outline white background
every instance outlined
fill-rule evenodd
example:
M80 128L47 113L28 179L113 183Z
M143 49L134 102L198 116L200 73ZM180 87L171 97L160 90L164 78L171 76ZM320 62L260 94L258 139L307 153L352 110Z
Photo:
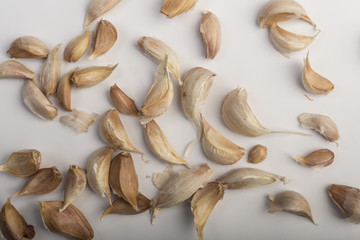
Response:
M182 73L196 66L206 67L218 74L202 111L209 123L225 136L248 150L257 143L268 147L268 157L263 163L256 165L247 164L247 155L233 166L224 166L208 161L201 148L198 144L186 160L193 166L206 162L213 168L215 178L235 167L255 167L286 176L293 181L286 186L279 183L251 189L226 191L224 199L219 202L210 216L204 230L204 239L358 239L360 232L359 226L347 222L329 197L327 191L328 186L333 183L359 187L359 123L360 27L359 2L355 0L338 1L316 0L298 0L321 30L320 34L309 48L312 68L335 83L335 89L327 96L318 97L308 94L316 100L312 102L304 97L305 92L301 83L301 74L306 50L293 54L291 58L287 59L274 50L270 41L267 29L261 29L256 23L257 17L266 0L239 1L200 0L191 11L170 19L159 13L163 0L123 0L103 18L113 23L117 28L119 37L114 47L100 59L88 60L89 52L77 63L62 63L62 75L78 66L104 65L120 63L118 67L108 79L92 88L84 89L72 88L72 108L102 114L112 107L109 97L109 88L115 83L141 106L152 83L157 65L139 51L135 42L142 36L154 36L164 41L177 52L181 62ZM90 128L88 133L78 134L72 129L60 124L59 117L67 113L59 109L59 116L52 121L44 121L32 114L23 103L21 94L24 81L20 79L0 79L1 111L0 140L0 161L4 162L11 153L23 149L34 148L40 150L43 158L42 167L58 166L64 177L70 164L77 164L85 168L88 157L99 148L106 146L98 134L98 121ZM0 11L0 62L8 60L7 50L11 42L19 36L30 35L40 38L51 48L59 43L63 43L62 51L69 41L83 32L82 28L88 0L32 0L2 0ZM109 215L100 223L100 216L109 204L88 188L75 204L87 217L95 232L95 239L198 239L188 202L163 211L151 226L149 213L133 216ZM238 86L247 89L249 103L259 120L267 127L274 130L301 130L296 116L304 112L327 114L337 123L341 136L338 147L314 132L311 137L281 134L252 138L236 135L223 124L219 113L222 100L227 93ZM158 193L148 176L165 168L165 164L155 158L145 144L142 127L136 118L120 115L133 145L145 152L151 163L145 164L138 155L133 154L140 185L140 191L151 199ZM182 155L188 142L195 138L195 128L185 117L181 108L178 87L174 81L175 95L173 103L166 113L156 120L175 149ZM307 219L284 212L270 214L266 212L267 196L284 190L294 190L304 195L310 203L317 227ZM16 198L12 202L29 223L35 225L36 239L63 239L59 235L48 233L41 222L38 201L62 200L64 180L59 188L49 194L41 196L27 196ZM205 60L205 52L199 32L199 23L202 13L207 10L213 11L219 18L222 28L222 47L215 60ZM301 166L291 159L291 155L305 155L319 148L330 148L336 155L334 163L320 172ZM0 177L0 204L5 203L6 199L21 188L25 180L1 172ZM304 34L314 33L310 25L299 20L281 24L284 28ZM36 72L37 79L41 71L43 60L18 60ZM51 102L58 105L57 100L51 96Z

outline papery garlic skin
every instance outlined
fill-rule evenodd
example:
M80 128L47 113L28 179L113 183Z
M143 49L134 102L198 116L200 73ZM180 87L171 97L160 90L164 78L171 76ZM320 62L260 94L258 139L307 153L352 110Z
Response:
M43 66L39 81L39 85L42 90L46 96L48 96L54 94L57 89L60 76L60 63L57 55L59 50L61 46L61 44L59 44L53 48L50 52Z
M75 109L73 109L67 116L63 116L60 118L60 122L67 126L68 126L75 129L78 133L84 133L88 132L88 128L94 123L96 117L98 117L98 114L94 113L90 114L84 111L79 111Z
M307 113L303 113L298 117L301 127L314 130L318 132L331 142L336 142L340 137L337 126L333 120L329 117L324 115Z
M90 2L87 9L84 26L85 29L89 27L89 26L94 20L103 15L109 11L118 4L121 0L90 0Z
M35 37L31 36L24 36L16 39L12 42L7 52L9 54L10 58L45 58L48 56L49 50L45 44L39 39Z
M117 32L115 26L108 21L106 20L100 20L97 27L94 46L90 58L94 58L100 56L104 54L111 49L111 48L115 43L117 39Z
M84 33L71 40L65 48L64 51L64 60L70 63L71 62L77 62L85 53L89 46L90 40L90 34L91 36L90 30L86 30Z
M220 49L221 41L221 28L220 23L216 15L211 12L205 12L200 22L200 31L206 50L206 58L209 59L214 59Z
M0 64L0 78L17 78L30 79L30 80L34 79L34 72L26 67L24 65L17 61L13 60L8 60L10 61L6 61Z
M190 9L196 4L197 0L164 0L162 7L160 12L171 18L178 15L183 13L189 10Z
M36 173L39 169L42 160L41 157L41 153L38 151L33 149L29 149L27 150L23 150L15 152L12 153L8 158L5 163L1 164L0 167L0 171L2 171L10 174L17 177L28 177Z

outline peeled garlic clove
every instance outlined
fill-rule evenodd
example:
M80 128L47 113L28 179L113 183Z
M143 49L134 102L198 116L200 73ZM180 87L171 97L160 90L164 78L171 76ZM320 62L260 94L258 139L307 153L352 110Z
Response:
M61 44L60 44L51 50L43 66L42 72L40 76L39 86L43 91L46 96L48 96L54 94L57 89L60 76L60 64L58 60L57 53L61 46Z
M39 151L32 149L28 149L30 150L23 150L12 153L8 158L4 164L0 165L0 171L5 172L17 177L28 177L36 173L40 166L41 162L41 154Z
M94 113L90 114L84 111L79 111L75 109L73 109L67 116L63 116L60 118L60 122L67 126L74 128L79 133L83 133L88 132L88 128L94 123L95 119L98 115L99 114Z
M59 83L57 91L57 96L59 104L67 111L71 111L71 78L73 74L78 68L76 68L74 69L62 77Z
M259 144L259 145L254 146L250 151L248 157L248 162L256 164L261 162L264 161L267 155L267 147Z
M152 217L152 222L159 213L161 209L171 207L181 203L191 197L198 189L202 187L212 178L213 172L211 168L206 163L197 167L191 168L189 170L183 171L178 172L175 176L168 180L166 184L165 183L158 195L154 200L153 206L150 210Z
M90 157L87 164L86 169L87 182L91 189L102 197L107 197L111 206L111 195L108 178L109 180L110 163L114 150L110 148L103 148L94 152Z
M206 58L209 59L214 59L218 52L220 48L221 42L221 30L220 23L216 15L211 12L205 12L205 13L201 20L200 25L200 31L206 50Z
M66 182L64 194L64 201L62 206L59 210L59 212L62 212L71 204L82 194L85 189L86 185L86 175L84 171L82 168L76 165L71 165L67 173L67 177Z
M306 90L311 93L320 95L327 94L334 89L334 84L330 81L314 71L311 67L310 65L309 58L309 53L308 53L305 61L304 72L303 70L302 81L303 85Z
M76 87L90 87L95 85L101 82L111 75L111 74L118 65L117 63L116 65L112 66L96 66L90 67L75 71L72 76L71 80Z
M88 48L90 41L90 30L86 30L84 33L71 40L65 48L64 53L64 61L71 62L75 62L79 60L85 53Z
M147 56L154 61L158 63L165 61L165 57L167 54L168 58L168 67L171 72L176 79L181 87L182 83L180 76L180 62L175 51L168 46L167 44L160 40L152 37L147 37L143 36L137 41L137 45L138 45L140 50Z
M160 12L164 14L170 18L174 17L187 11L193 7L196 4L197 0L164 0L162 7L160 11Z
M203 230L208 218L218 201L223 198L225 191L225 186L220 183L214 182L209 182L205 187L201 188L196 192L192 198L191 203L191 210L193 214L199 240L203 240Z
M19 196L32 195L41 195L49 193L53 191L57 188L60 183L62 179L60 171L54 166L50 168L43 168L37 171L33 176L28 179L20 191L13 195L12 198Z
M94 232L91 226L86 218L80 210L71 204L62 212L59 212L58 209L62 206L63 202L61 201L47 201L43 202L40 202L40 211L42 220L46 229L52 232L68 236L77 239L86 240L91 240L94 236Z
M0 213L0 229L4 238L9 240L24 239L30 239L34 238L35 234L34 228L32 225L28 225L24 218L11 203L9 198L3 206Z
M317 150L304 157L293 156L294 159L302 165L306 166L315 167L325 167L333 163L334 159L334 154L331 150L327 149L319 149L321 150Z
M267 26L275 23L299 18L304 20L308 22L316 28L316 25L310 18L306 13L304 9L300 4L293 0L269 0L263 8L259 15L258 20L258 24L263 28L267 27Z
M58 114L58 110L49 100L32 80L26 80L25 84L24 84L22 92L23 96L23 100L25 104L31 111L32 112L39 117L45 120L50 120L54 119L57 115Z
M144 127L145 139L150 149L154 154L157 158L167 163L174 164L182 164L189 168L189 164L177 154L170 144L166 137L158 125L154 120L151 120L151 121L143 125Z
M110 88L110 97L112 102L115 106L118 111L124 114L134 116L140 116L140 113L135 104L134 100L129 97L115 84Z
M95 39L94 47L92 53L90 57L93 58L97 57L106 53L115 43L117 39L117 33L116 29L113 24L106 20L100 20L98 24Z
M274 48L280 53L287 58L291 58L290 57L291 52L299 51L304 49L306 48L310 45L320 32L319 30L317 34L313 36L306 36L293 33L280 28L276 23L271 25L270 30L270 39L273 44Z
M205 153L209 159L220 164L229 165L233 164L239 161L243 157L245 149L235 144L226 138L218 132L206 121L201 114L203 130L202 147Z
M217 181L225 185L229 189L245 189L265 185L273 183L277 181L282 181L284 185L290 181L286 177L277 175L269 172L254 168L237 168L229 171L220 177L215 181Z
M27 68L22 64L18 62L13 60L8 60L10 61L6 61L0 64L0 78L16 78L33 79L34 77L34 72Z
M85 29L97 18L103 15L109 11L118 4L121 0L91 0L89 5L88 6L85 19L84 27Z
M304 113L298 117L298 119L301 125L301 127L314 130L318 132L331 142L333 142L337 141L340 137L337 126L333 120L327 116L318 114Z
M45 44L42 41L35 37L31 36L24 36L16 39L11 43L10 47L7 52L9 54L10 58L45 58L48 56L49 50Z
M197 135L196 139L189 143L185 152L185 158L196 143L200 141L202 133L201 119L200 115L202 106L204 103L208 95L213 82L213 80L216 74L207 69L199 67L197 67L190 70L184 74L183 79L183 84L180 89L181 93L181 100L183 109L186 116L189 120L193 122L197 129Z
M152 203L153 202L140 193L137 195L138 210L135 210L127 201L120 197L113 202L112 205L107 208L104 212L101 217L101 221L102 221L104 217L110 214L132 215L133 215L142 213L146 211L151 207Z
M139 185L137 176L132 158L130 153L125 152L121 152L112 160L110 165L109 182L112 189L114 193L125 200L136 210L138 210L137 198Z

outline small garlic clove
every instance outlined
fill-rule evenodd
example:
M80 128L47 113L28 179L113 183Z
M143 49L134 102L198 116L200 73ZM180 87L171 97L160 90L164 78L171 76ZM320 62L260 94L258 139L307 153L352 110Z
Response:
M310 18L306 13L304 9L300 4L293 0L270 0L265 5L260 13L257 21L259 25L263 28L267 27L269 25L279 22L288 21L286 20L296 19L300 18L308 22L316 28L316 25Z
M84 33L78 36L72 40L68 43L64 50L64 61L71 62L77 62L85 53L89 46L90 40L90 30L86 30Z
M153 120L152 120L147 123L143 125L144 127L145 138L146 142L150 149L154 154L157 158L167 163L174 164L182 164L189 168L189 164L177 154L170 144L168 140L157 123Z
M129 97L115 84L110 88L110 97L112 102L115 106L118 111L124 114L134 116L140 116L140 113L134 101L134 100Z
M328 166L333 163L334 159L334 154L331 150L327 149L321 149L314 151L305 157L303 157L293 156L293 157L296 161L302 165L312 167L324 167Z
M104 54L114 45L117 39L117 33L116 29L113 24L106 20L100 20L98 24L96 33L94 46L90 58L94 58Z
M94 232L91 226L86 218L80 210L71 204L62 212L59 212L58 209L62 206L63 202L61 201L45 201L40 203L40 211L42 220L44 224L45 228L51 232L56 233L67 236L72 238L84 240L91 240L94 236Z
M317 73L311 68L309 60L309 52L305 60L304 72L303 70L302 81L303 85L306 90L311 93L321 95L327 94L334 89L334 84L330 81Z
M99 17L103 15L109 11L118 4L121 0L91 0L88 6L85 19L84 28L87 29L92 22Z
M309 219L315 224L316 224L313 218L311 211L310 206L306 199L300 194L294 191L284 191L275 195L269 195L270 202L269 203L267 207L267 211L270 213L274 213L278 211L284 211L299 215L305 217Z
M34 72L24 66L24 65L17 61L11 60L7 61L6 61L0 64L0 78L14 78L33 79L34 77Z
M58 114L58 110L49 100L43 93L36 84L36 83L31 80L26 80L22 90L23 100L25 104L29 109L30 111L39 117L45 120L50 120L54 119L57 115Z
M216 15L211 12L205 12L200 22L200 31L206 50L206 58L209 59L214 59L220 49L221 41L221 28L220 23Z
M53 191L57 188L60 183L62 179L60 171L54 166L50 168L43 168L38 170L33 176L28 179L20 191L16 193L11 197L13 198L18 196L33 195L41 195L49 193Z
M183 13L189 10L196 4L197 0L164 0L162 7L160 12L171 18L178 15Z
M71 111L71 80L73 73L79 68L75 68L68 73L63 76L59 82L58 88L57 91L57 96L59 104L67 111Z
M314 130L318 132L331 142L333 142L337 141L340 137L337 126L333 120L327 116L318 114L304 113L298 117L301 127Z
M62 207L59 210L59 212L62 212L71 204L82 194L85 189L86 185L86 175L83 169L80 167L76 165L71 165L67 173L67 177L66 182L64 193L64 199Z
M118 65L117 63L116 65L112 66L95 66L82 69L75 71L72 76L71 80L76 87L90 87L95 85L101 82L111 75L111 74L115 69Z
M98 114L94 113L90 114L84 111L79 111L75 109L73 109L67 116L63 116L60 118L60 122L67 126L68 126L75 129L79 133L84 133L88 132L88 128L94 123L96 117L98 117Z
M267 147L259 144L259 145L254 146L250 151L248 157L248 162L256 164L261 162L264 161L267 156Z
M49 51L49 50L45 44L39 39L35 37L31 36L24 36L16 39L12 42L7 52L9 54L10 58L47 58Z
M28 177L36 173L39 169L41 162L41 154L39 151L32 149L28 149L30 150L23 150L12 153L8 158L4 164L0 165L0 171L5 172L17 177Z
M201 116L203 129L202 146L205 153L210 160L220 164L229 165L233 164L239 161L244 155L244 151L245 149L235 144L226 138L217 131L206 121L202 115Z
M114 150L110 148L101 148L93 153L88 160L86 168L86 172L87 180L88 184L93 191L102 197L107 197L111 206L111 195L109 183L109 179L110 163Z
M254 168L237 168L229 171L223 175L219 177L216 181L217 181L225 185L229 189L245 189L270 184L280 180L283 184L287 184L289 181L286 177L277 175L269 172Z

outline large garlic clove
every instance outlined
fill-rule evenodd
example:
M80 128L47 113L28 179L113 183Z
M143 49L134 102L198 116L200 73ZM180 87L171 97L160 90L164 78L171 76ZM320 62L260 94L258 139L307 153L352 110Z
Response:
M71 111L71 80L73 73L79 68L75 68L68 73L63 76L59 82L57 92L57 98L60 105L67 111Z
M70 63L71 62L77 62L85 53L89 46L90 40L90 30L86 30L84 33L78 36L72 40L68 43L64 50L64 60Z
M0 165L0 171L5 172L17 177L28 177L36 173L38 170L40 166L41 162L41 154L39 151L32 149L28 149L30 150L23 150L12 153L8 158L4 164Z
M94 20L103 15L109 11L118 4L121 0L91 0L88 6L85 19L84 27L85 29L89 27L89 26Z
M60 122L67 126L68 126L75 129L78 133L84 133L88 132L88 128L94 123L96 117L98 117L98 114L94 113L90 114L84 111L79 111L75 109L73 109L67 116L63 116L60 118Z
M293 156L293 157L296 161L302 165L312 167L320 167L320 168L328 166L333 163L334 159L334 154L331 150L327 149L321 149L314 151L305 157Z
M42 41L35 37L31 36L24 36L16 39L12 42L7 52L9 54L10 58L45 58L48 56L49 50L45 44Z
M140 116L140 113L134 101L134 100L129 97L115 84L110 88L110 97L112 102L118 111L124 114L134 116Z
M333 142L337 141L340 137L337 126L336 125L334 121L329 117L324 115L307 113L302 113L298 118L299 121L301 125L301 127L314 130L318 132L331 142Z
M160 12L171 18L178 15L183 13L189 10L190 9L196 4L197 0L164 0L162 7Z
M110 66L97 66L89 67L75 71L72 76L71 80L76 87L83 87L81 88L91 87L103 81L112 74L112 73L118 65L117 63L116 65Z
M220 23L216 15L211 12L205 12L200 22L200 31L206 50L206 58L209 59L214 59L220 49L221 41L221 30Z
M34 77L34 72L31 70L25 67L24 65L17 61L11 60L7 61L6 61L0 64L0 78L16 78L33 79Z
M46 96L48 96L54 94L57 89L60 76L60 62L59 62L57 54L61 46L61 44L59 44L53 48L50 52L43 66L39 81L39 85L42 90Z
M113 24L106 20L100 20L98 24L96 33L94 46L90 58L94 58L104 54L114 45L117 39L117 33L116 29Z

